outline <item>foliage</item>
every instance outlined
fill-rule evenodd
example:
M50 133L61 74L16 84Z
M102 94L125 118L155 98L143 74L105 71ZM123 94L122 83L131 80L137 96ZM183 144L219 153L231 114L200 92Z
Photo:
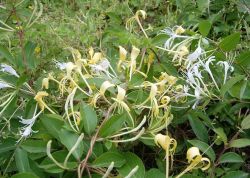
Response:
M127 177L243 177L249 177L250 115L250 85L249 80L250 58L249 43L250 3L246 0L229 1L221 0L210 1L204 0L188 1L184 0L156 1L139 0L123 1L108 0L104 1L64 0L53 1L45 0L1 0L0 5L0 116L0 176L17 178L26 177Z

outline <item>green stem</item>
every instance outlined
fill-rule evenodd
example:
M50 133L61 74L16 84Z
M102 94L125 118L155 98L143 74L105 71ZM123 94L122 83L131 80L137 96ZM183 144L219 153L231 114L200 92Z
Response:
M166 178L170 177L169 176L169 146L167 146L166 151Z

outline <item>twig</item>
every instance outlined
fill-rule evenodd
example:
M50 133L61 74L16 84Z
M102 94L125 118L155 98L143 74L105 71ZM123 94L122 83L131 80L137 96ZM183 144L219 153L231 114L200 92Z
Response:
M90 143L90 147L84 160L82 161L81 162L78 167L78 178L81 178L84 170L87 164L87 162L92 153L94 145L96 141L101 128L102 128L102 127L106 122L109 118L110 114L113 109L112 105L108 110L107 114L105 118L100 125L95 134L92 138Z

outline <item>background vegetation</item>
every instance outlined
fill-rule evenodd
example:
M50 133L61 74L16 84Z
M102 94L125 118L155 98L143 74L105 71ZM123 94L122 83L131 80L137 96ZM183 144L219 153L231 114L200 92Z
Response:
M88 158L82 177L102 177L113 160L114 165L109 177L125 177L137 166L136 172L131 177L161 178L166 176L166 151L155 144L154 139L155 135L161 133L177 140L177 147L175 151L173 166L170 166L169 176L175 177L187 167L186 152L192 146L198 147L203 156L209 158L211 165L208 170L195 169L187 173L182 177L206 177L243 178L249 176L250 168L250 81L250 48L250 2L246 0L168 0L131 0L127 1L109 0L59 0L55 1L45 0L38 1L26 0L0 0L0 62L11 66L17 71L19 78L9 74L1 67L0 82L5 81L13 87L9 88L0 87L0 176L17 178L40 177L75 177L79 176L77 169L91 149L92 154ZM235 69L223 84L224 71L215 64L211 69L215 78L219 85L219 91L211 84L209 75L204 78L211 96L203 98L196 108L192 108L194 102L193 98L186 98L186 102L174 102L171 95L171 123L153 134L146 122L146 130L141 137L130 142L117 143L113 140L124 140L135 137L139 131L114 139L108 137L135 127L128 120L123 112L118 111L110 116L118 118L122 121L117 123L115 118L108 123L104 124L101 135L97 133L102 127L103 116L109 107L97 101L98 108L91 107L89 98L78 93L74 101L75 107L80 113L80 132L74 132L65 118L64 107L67 96L59 97L60 91L55 84L50 85L48 92L51 95L44 100L56 114L52 114L46 108L32 126L33 133L26 137L21 136L23 125L20 121L20 117L31 118L34 112L36 104L35 96L41 89L44 80L50 72L59 79L63 74L56 66L56 61L65 62L72 61L72 49L77 49L84 58L89 58L89 50L91 46L96 51L102 52L112 65L116 66L119 60L119 45L131 50L133 45L142 50L140 56L145 55L148 61L150 54L155 56L146 78L137 74L133 76L134 80L128 80L126 73L118 76L117 81L111 79L116 85L126 83L127 100L131 105L147 99L150 89L137 93L134 87L142 84L144 80L152 82L164 72L179 79L182 86L186 79L180 66L173 64L173 55L157 47L163 47L169 36L160 32L168 27L173 28L181 25L186 31L186 35L192 36L199 35L199 39L206 39L210 43L205 47L219 61L228 61ZM84 138L70 156L67 169L58 166L48 154L48 142L52 140L51 151L54 158L61 164L80 136L84 132ZM144 10L147 14L146 19L140 18L148 38L144 34L136 22L126 29L126 22L135 15L138 10ZM136 126L143 121L143 112L150 118L150 111L133 109L133 115ZM89 82L99 89L106 77L100 76ZM189 44L189 51L195 51L198 39ZM113 94L118 92L114 89L108 91L107 98L111 100ZM144 62L142 72L146 71L148 62ZM95 145L91 147L94 136L98 136ZM83 82L78 84L84 86Z

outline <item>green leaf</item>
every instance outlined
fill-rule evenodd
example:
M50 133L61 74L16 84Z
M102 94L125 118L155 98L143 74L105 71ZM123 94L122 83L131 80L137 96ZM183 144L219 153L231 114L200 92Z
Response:
M138 170L137 171L131 178L143 178L145 175L145 169L144 165L142 161L138 156L133 153L129 152L125 153L122 155L124 156L126 160L126 164L122 166L122 167L118 169L118 171L121 175L123 177L127 176L131 171L133 169L137 166L138 166Z
M14 58L7 48L1 45L0 46L0 55L6 59L9 63L14 64L15 64L15 62Z
M55 138L59 139L59 135L60 131L64 124L64 122L61 116L60 115L52 114L44 114L46 115L42 115L41 118L42 123L45 127L49 133L50 134Z
M77 141L77 140L79 137L78 135L74 133L64 129L62 129L59 134L59 137L61 142L68 150L69 152L73 146L74 146ZM83 142L80 142L76 149L72 153L74 157L78 160L79 160L84 152L83 153L84 147Z
M120 167L125 164L126 160L122 153L111 151L110 152L106 152L101 155L95 159L93 163L92 162L92 166L97 167L107 167L112 163L110 162L114 162L114 167Z
M210 1L208 0L197 0L198 9L203 12L207 11L206 10L209 6Z
M248 178L249 174L245 172L241 171L230 171L228 172L227 172L225 176L221 177L224 178Z
M47 142L46 142L42 140L26 140L22 143L21 147L25 150L30 153L37 153L46 152L46 148Z
M237 139L232 141L229 146L232 147L237 148L241 148L245 147L250 146L250 139L244 138L240 139Z
M2 143L0 143L0 154L3 153L7 152L8 151L14 150L16 147L16 141L12 139L5 139L7 140L2 139L2 141L1 139Z
M221 157L219 161L219 163L243 163L244 161L241 156L236 153L232 152L226 152L228 153L224 153Z
M219 127L220 128L215 128L214 131L224 143L226 145L228 140L227 137L227 135L225 133L223 128Z
M208 20L204 20L200 22L199 25L199 32L203 35L201 36L205 36L204 37L208 35L211 28L211 24L212 25L210 21Z
M241 128L244 129L250 129L250 114L244 118L241 123Z
M81 116L81 121L82 119L84 126L83 124L84 130L85 132L90 135L95 129L97 125L97 116L95 110L89 105L82 102L80 110Z
M224 97L225 93L234 85L238 82L244 79L246 77L243 75L238 75L234 77L229 80L225 83L226 84L221 87L221 91L220 92L223 97Z
M168 35L164 34L160 34L156 36L152 39L152 44L155 45L161 45L162 44L169 38Z
M107 121L101 128L99 134L102 137L106 137L111 135L117 131L119 131L121 128L126 119L125 115L124 114L120 114L118 115L114 115L110 118Z
M39 61L35 58L34 51L36 46L37 45L29 41L25 44L24 51L25 49L25 56L28 66L30 69L34 69L37 65L37 61Z
M205 142L208 142L208 133L206 128L202 121L200 121L200 119L193 114L192 115L188 115L188 118L193 131L197 137L201 140Z
M39 178L39 177L32 173L26 172L22 172L24 173L19 173L12 176L10 177L13 178Z
M145 178L165 178L166 177L165 174L158 169L152 168L154 169L150 169L150 170L146 172Z
M31 169L30 168L28 157L28 155L26 151L20 148L17 148L15 152L15 160L17 168L19 172L30 172Z
M213 161L215 160L216 156L214 151L208 144L198 140L188 140L188 142L194 146L199 148L203 153L204 151L206 155Z
M238 32L233 34L232 34L223 39L219 44L219 47L224 51L229 51L235 49L237 44L240 42L240 33Z
M245 68L249 68L250 66L250 51L244 51L246 52L242 52L236 59L236 63L240 65Z
M228 91L231 96L237 98L241 100L244 99L250 99L250 83L246 77L245 79L240 81L236 84L231 87L229 91Z
M41 163L39 166L39 167L44 169L45 172L52 173L60 173L64 172L64 170L56 165L50 158L46 157ZM52 154L52 155L56 161L57 160L59 163L63 164L66 157L68 153L67 151L63 150L59 151L57 151L53 153ZM71 156L67 164L68 169L69 168L71 168L73 169L77 167L77 162L72 161Z

